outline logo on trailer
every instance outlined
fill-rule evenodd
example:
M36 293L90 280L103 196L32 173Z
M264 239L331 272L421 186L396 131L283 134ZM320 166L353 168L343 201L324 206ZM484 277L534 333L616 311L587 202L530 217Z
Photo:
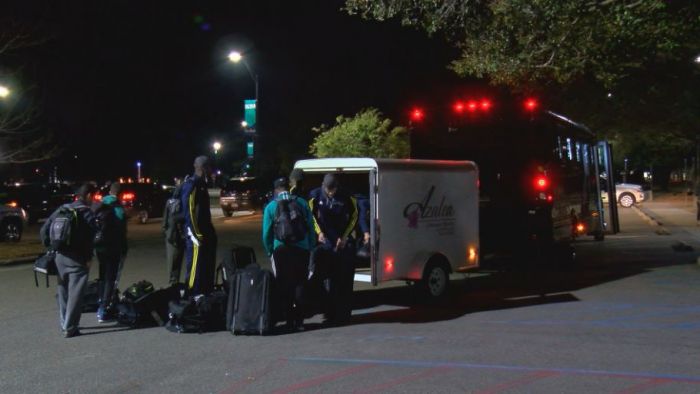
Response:
M431 201L435 191L435 186L432 186L423 200L419 202L414 202L410 203L404 208L403 215L408 221L408 227L417 229L420 221L433 221L443 219L453 218L455 213L453 206L446 202L446 196L442 197L439 204L435 205L431 205Z

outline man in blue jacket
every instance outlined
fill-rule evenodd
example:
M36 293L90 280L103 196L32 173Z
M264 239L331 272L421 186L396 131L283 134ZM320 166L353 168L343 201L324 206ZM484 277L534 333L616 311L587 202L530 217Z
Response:
M308 275L308 266L310 252L315 245L316 237L313 231L313 221L311 212L305 200L289 193L289 180L283 177L274 181L275 199L265 207L263 218L262 239L266 254L271 257L273 272L275 276L281 306L287 314L287 323L292 329L303 330L304 305L304 296L303 291Z
M211 220L210 200L208 190L208 180L211 170L209 159L205 156L200 156L195 159L194 166L195 174L184 182L181 193L181 203L184 210L186 240L186 269L185 280L189 296L195 297L208 294L213 290L214 282L217 236Z
M358 209L356 199L340 188L340 183L337 175L330 173L325 175L321 187L311 191L309 203L314 219L314 227L320 247L314 253L314 266L320 275L328 277L324 280L324 286L329 296L325 315L328 323L340 323L350 318L352 303L351 299L354 276L354 250L351 235L357 225L358 217Z

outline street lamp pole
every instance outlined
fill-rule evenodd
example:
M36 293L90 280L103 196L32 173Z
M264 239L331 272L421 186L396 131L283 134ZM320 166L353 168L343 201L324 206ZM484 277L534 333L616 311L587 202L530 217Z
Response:
M259 151L259 146L257 146L259 141L258 135L259 129L259 99L260 95L259 82L259 75L253 71L249 64L241 53L236 51L229 52L228 58L231 62L236 63L242 62L249 74L255 85L255 123L252 125L247 125L254 127L255 133L250 136L251 141L249 142L253 147L253 149ZM248 159L252 158L255 163L259 162L256 155L253 153ZM256 164L255 171L259 173L260 170Z

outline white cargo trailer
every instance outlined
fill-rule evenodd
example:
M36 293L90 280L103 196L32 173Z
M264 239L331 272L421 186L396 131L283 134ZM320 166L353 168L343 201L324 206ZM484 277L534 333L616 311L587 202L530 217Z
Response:
M475 163L468 161L407 160L360 158L327 158L297 161L295 168L303 171L305 191L320 185L321 176L326 173L342 174L341 186L351 192L367 195L370 203L371 253L369 272L356 272L354 280L376 284L391 280L419 281L430 297L438 297L444 294L449 284L449 274L477 268L479 263L478 169Z

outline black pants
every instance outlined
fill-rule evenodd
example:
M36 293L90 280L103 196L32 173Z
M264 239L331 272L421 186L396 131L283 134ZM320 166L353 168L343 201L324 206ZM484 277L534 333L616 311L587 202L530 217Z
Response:
M119 271L120 266L123 256L121 253L109 252L108 251L102 252L97 251L97 256L99 264L99 278L100 282L99 287L100 291L98 295L101 307L105 308L109 307L112 300Z
M317 247L314 251L314 272L311 281L314 283L320 283L323 293L321 307L327 320L338 323L346 322L350 317L352 310L352 296L354 280L355 262L354 255L355 249L349 245L340 250L334 250L324 245Z
M305 303L304 290L308 275L309 251L293 246L282 245L275 249L272 256L272 265L275 278L275 286L277 303L281 319L285 315L287 320L297 322L303 320L305 309Z

